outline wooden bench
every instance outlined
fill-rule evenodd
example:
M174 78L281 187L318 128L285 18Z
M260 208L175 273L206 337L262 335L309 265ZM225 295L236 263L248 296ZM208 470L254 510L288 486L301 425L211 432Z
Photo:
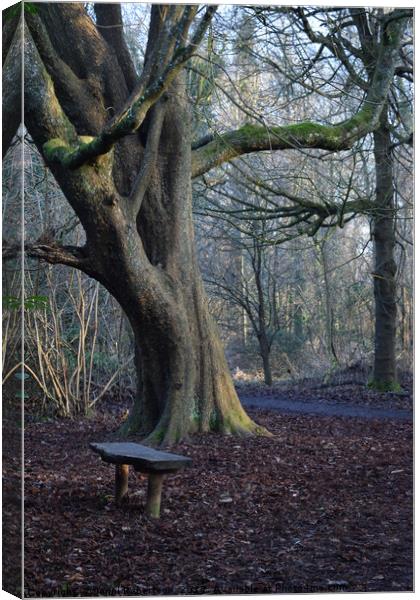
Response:
M146 507L146 514L153 517L158 518L160 514L161 495L163 480L166 474L175 472L191 464L193 459L183 456L156 450L136 443L122 442L113 442L111 443L90 443L90 448L101 456L102 460L116 465L115 482L115 500L118 505L128 491L128 479L129 465L133 466L136 471L149 474Z

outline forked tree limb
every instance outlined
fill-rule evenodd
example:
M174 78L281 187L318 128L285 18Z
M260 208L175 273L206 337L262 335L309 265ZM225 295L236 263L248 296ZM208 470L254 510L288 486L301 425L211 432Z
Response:
M84 128L99 129L105 121L104 109L90 91L85 81L77 75L71 67L57 52L52 43L44 23L38 14L25 16L25 23L29 31L41 59L43 65L54 83L55 90L60 90L60 103L70 119L74 116L74 112L77 106L78 114L82 118ZM25 63L26 72L29 68Z
M24 29L24 55L25 77L25 122L32 136L40 147L53 138L63 138L63 144L77 143L78 137L76 130L65 113L56 95L53 81L44 64L29 29L25 22Z
M56 161L66 168L75 169L103 154L108 153L117 141L138 129L144 120L148 111L160 98L169 87L186 63L195 52L210 24L212 18L217 9L216 5L207 8L189 44L184 47L179 47L175 52L172 59L160 77L144 90L141 85L139 95L135 94L129 107L116 117L103 129L101 133L85 143L81 143L75 148L71 147L66 140L58 139L50 140L48 144L44 149L50 161Z

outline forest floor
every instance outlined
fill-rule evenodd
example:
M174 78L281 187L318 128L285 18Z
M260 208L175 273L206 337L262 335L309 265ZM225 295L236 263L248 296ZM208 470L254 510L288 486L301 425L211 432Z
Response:
M198 435L173 447L173 451L193 457L193 466L167 478L164 484L161 519L155 520L144 515L146 476L130 471L130 496L120 509L113 502L113 468L89 450L89 442L108 440L121 421L122 407L110 400L91 419L43 421L34 419L25 429L25 596L166 595L185 594L348 591L407 591L413 589L412 520L412 422L407 420L285 413L274 410L249 409L250 416L273 432L273 437L236 438L217 435ZM338 394L342 404L353 404L353 394L335 386L332 391L322 387L322 396ZM389 396L376 394L375 407L389 408ZM12 471L6 474L4 499L18 474ZM400 396L395 409L408 409L408 398Z

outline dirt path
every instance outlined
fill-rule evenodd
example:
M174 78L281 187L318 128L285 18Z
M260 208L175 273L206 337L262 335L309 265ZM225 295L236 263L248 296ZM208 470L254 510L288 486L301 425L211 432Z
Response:
M394 409L378 407L363 406L351 404L332 404L329 402L320 400L312 402L308 401L292 400L288 397L283 397L280 395L268 397L254 395L240 394L240 399L243 405L248 408L256 408L273 410L279 412L331 416L335 416L356 417L370 419L392 419L404 421L411 421L413 417L412 411L407 409Z

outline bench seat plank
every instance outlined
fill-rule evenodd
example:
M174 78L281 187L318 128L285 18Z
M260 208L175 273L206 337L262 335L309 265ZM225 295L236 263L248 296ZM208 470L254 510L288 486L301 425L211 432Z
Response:
M191 464L192 460L191 458L161 451L135 443L127 442L112 442L108 443L90 443L91 449L99 454L104 461L116 464L126 464L133 465L136 470L147 472L168 472L178 470Z

